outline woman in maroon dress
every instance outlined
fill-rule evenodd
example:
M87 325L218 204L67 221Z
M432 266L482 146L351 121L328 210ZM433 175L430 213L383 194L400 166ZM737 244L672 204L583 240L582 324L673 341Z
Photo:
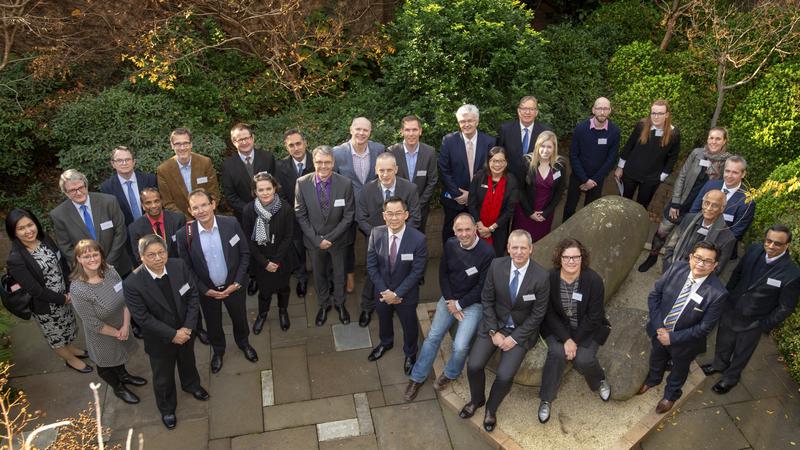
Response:
M535 149L531 156L523 191L520 196L520 200L514 214L514 229L524 229L530 233L534 242L539 240L550 232L553 220L555 208L559 201L566 186L564 182L566 176L564 160L558 156L557 147L557 137L551 130L540 133L535 144Z
M504 147L495 146L489 151L485 167L474 175L471 182L468 199L468 210L477 223L477 230L480 237L493 245L497 256L503 256L506 251L511 217L517 201L517 194L518 184L515 177L507 171L508 161Z

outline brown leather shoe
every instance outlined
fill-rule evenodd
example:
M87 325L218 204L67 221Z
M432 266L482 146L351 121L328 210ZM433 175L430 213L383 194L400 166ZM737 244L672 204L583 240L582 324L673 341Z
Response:
M663 414L667 412L673 407L674 403L674 401L668 400L664 398L657 404L656 409L656 413L661 414Z
M639 390L637 391L636 395L642 395L644 394L651 389L652 386L646 385L648 384L643 383Z
M447 387L453 380L447 377L446 377L443 372L434 382L433 384L433 388L437 391L441 391Z
M417 395L419 390L423 383L418 383L412 380L409 380L408 384L405 390L404 397L404 401L408 402L412 401Z

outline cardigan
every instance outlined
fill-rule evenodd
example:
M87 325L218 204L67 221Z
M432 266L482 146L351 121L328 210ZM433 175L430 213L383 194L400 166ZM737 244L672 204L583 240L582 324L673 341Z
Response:
M680 153L680 134L677 127L672 127L670 143L665 147L661 146L661 137L656 135L654 130L650 130L650 136L646 144L639 143L639 138L644 122L640 121L633 130L620 154L620 160L625 161L623 169L624 176L640 183L651 184L658 184L662 173L667 174L671 173Z

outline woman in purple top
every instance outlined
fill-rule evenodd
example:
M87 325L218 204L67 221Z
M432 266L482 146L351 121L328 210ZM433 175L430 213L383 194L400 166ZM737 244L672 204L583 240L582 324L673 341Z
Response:
M520 197L514 218L514 229L524 229L530 233L534 241L537 241L549 233L552 226L554 211L566 186L564 182L566 176L564 160L558 156L558 146L556 134L551 131L543 131L537 138L534 151L531 155L529 168L525 180L524 191Z

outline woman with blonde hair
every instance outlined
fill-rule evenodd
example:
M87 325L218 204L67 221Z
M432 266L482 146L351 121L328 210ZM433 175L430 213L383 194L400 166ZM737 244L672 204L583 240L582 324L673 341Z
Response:
M539 240L550 232L554 216L554 211L566 187L565 159L558 156L558 143L557 136L551 131L547 130L539 134L535 144L534 150L531 154L529 167L524 182L524 189L520 196L518 207L516 208L514 220L514 229L524 229L530 233L534 242Z

